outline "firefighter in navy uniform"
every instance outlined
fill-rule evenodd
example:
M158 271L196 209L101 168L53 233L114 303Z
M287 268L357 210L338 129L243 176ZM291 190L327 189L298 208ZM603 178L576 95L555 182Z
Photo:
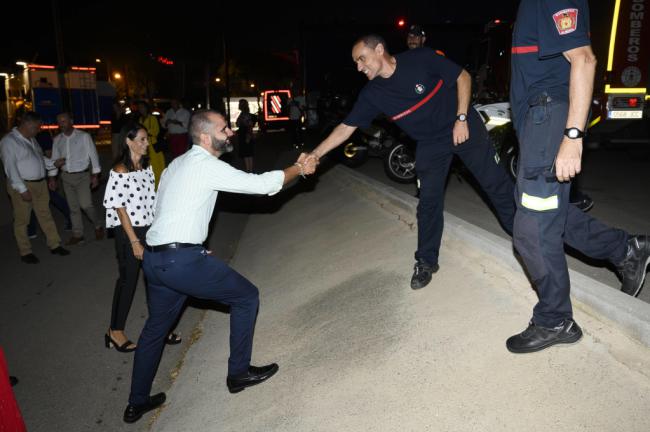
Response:
M589 12L586 0L521 0L513 34L512 53L511 105L520 146L520 155L515 196L517 208L514 225L513 241L537 290L539 301L534 308L532 320L523 332L509 338L505 344L512 353L524 353L538 351L558 343L572 343L581 339L582 331L573 319L570 297L570 284L563 242L592 258L610 261L616 265L623 282L622 291L635 296L641 289L650 257L650 242L647 236L632 236L622 230L609 227L569 204L569 191L572 179L581 169L582 140L591 101L596 62L589 40Z
M375 34L361 37L354 45L352 55L358 70L366 75L369 81L363 89L350 113L311 154L319 158L348 139L357 127L366 128L379 113L386 114L413 139L417 141L416 170L420 185L420 197L417 211L418 231L418 244L415 256L416 261L410 287L417 290L427 285L439 268L438 258L443 228L443 208L445 183L453 156L457 154L472 173L491 202L504 229L511 234L515 210L512 181L498 160L480 115L470 106L471 76L458 65L428 48L416 48L393 56L388 53L384 40Z

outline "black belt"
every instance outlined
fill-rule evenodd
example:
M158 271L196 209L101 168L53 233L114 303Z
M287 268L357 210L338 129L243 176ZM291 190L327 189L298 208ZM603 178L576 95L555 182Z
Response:
M72 174L83 173L88 172L90 168L87 168L87 169L80 171L73 172L65 171L63 172L66 172L68 174Z
M152 246L146 244L145 249L151 252L159 252L168 250L172 250L184 248L197 247L203 246L199 244L183 243L178 243L176 242L172 243Z
M24 182L39 182L44 180L46 178L42 178L34 180L29 180L23 179Z

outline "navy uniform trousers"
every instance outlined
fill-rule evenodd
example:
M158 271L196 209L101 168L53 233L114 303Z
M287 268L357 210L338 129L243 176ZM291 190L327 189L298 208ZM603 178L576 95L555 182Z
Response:
M506 171L498 162L498 158L482 120L474 108L470 108L468 114L469 140L455 147L451 133L433 142L418 142L416 156L416 167L420 188L419 201L417 209L418 237L418 248L415 254L416 260L422 260L431 265L437 265L444 223L443 214L445 184L453 156L457 154L478 182L491 203L501 224L508 234L512 233L514 216L516 208L512 198L514 189L513 183Z
M257 288L250 282L219 259L207 254L205 248L197 246L186 248L154 252L145 249L143 267L148 284L147 292L149 315L138 341L135 356L129 404L140 405L148 402L152 384L162 353L165 337L178 318L187 296L217 301L230 306L230 355L228 365L228 376L245 373L250 365L254 327L259 303Z
M555 176L554 163L566 125L568 106L567 102L553 100L548 94L543 93L529 99L529 107L523 128L519 131L520 155L515 197L517 208L514 226L513 242L515 248L522 258L540 299L533 310L533 321L536 325L549 328L557 326L566 318L572 318L572 309L570 299L570 283L564 249L564 243L590 257L618 264L623 261L626 252L628 234L623 230L611 228L569 204L570 182L558 182Z

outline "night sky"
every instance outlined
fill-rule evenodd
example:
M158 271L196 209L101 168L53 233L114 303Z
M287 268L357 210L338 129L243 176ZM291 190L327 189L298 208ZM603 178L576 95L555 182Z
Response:
M174 69L184 64L188 87L201 83L207 70L211 76L217 76L223 61L224 34L230 58L240 77L269 86L289 75L297 74L300 70L287 61L295 50L302 48L306 58L308 87L321 87L325 76L354 73L350 55L350 44L361 34L375 32L385 36L393 53L405 50L405 30L396 27L398 17L404 17L408 24L416 22L428 30L427 46L444 50L453 60L467 67L471 62L471 47L480 36L484 24L496 18L509 22L513 22L519 0L472 1L350 2L271 2L253 7L251 2L174 2L176 6L162 2L120 1L93 2L74 0L58 0L67 65L95 65L95 57L109 61L109 69L142 68L154 56L162 55L175 61ZM0 70L8 71L18 59L43 64L57 64L52 1L34 2L34 12L10 19L5 15L0 31L5 42L0 54ZM613 0L590 1L594 49L603 63L606 51ZM354 78L362 82L363 77Z

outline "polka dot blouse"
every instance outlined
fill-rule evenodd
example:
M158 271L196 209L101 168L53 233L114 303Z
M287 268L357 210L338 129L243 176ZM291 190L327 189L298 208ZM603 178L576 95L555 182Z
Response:
M153 222L155 198L155 185L154 174L150 165L146 169L124 173L119 173L111 170L105 192L103 204L106 209L106 227L111 228L121 225L116 209L124 206L130 219L131 225L135 227L142 226L149 226Z

